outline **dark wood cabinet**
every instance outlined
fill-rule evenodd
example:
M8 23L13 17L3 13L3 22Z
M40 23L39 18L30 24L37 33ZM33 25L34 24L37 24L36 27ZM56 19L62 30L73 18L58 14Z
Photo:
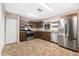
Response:
M50 32L46 32L46 37L45 35L46 40L50 41L51 39L51 33Z
M51 33L49 32L38 32L38 38L49 41L51 40Z
M32 26L32 28L42 28L43 26L43 22L37 22L29 21L29 24L33 25Z
M27 39L26 32L24 31L20 31L20 42L28 40Z
M38 38L38 32L36 31L33 32L33 37L36 38Z
M36 38L38 38L49 41L51 40L51 33L49 32L35 31L33 33L34 40ZM25 41L27 40L27 36L25 31L20 31L20 42Z

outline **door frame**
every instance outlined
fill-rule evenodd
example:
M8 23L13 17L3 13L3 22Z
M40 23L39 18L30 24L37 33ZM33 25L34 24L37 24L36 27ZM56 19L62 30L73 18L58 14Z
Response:
M16 43L19 43L19 15L18 18L12 18L6 17L5 20L5 42L6 42L6 19L16 19L17 21L17 39ZM6 44L6 43L5 43L5 44Z

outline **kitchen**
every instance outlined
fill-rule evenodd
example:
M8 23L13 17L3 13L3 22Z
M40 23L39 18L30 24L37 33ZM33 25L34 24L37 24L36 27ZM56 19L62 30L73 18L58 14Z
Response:
M57 33L58 33L58 21L59 21L59 18L56 18L55 21L51 22L48 20L48 21L29 21L29 22L26 21L26 19L24 20L22 19L22 20L20 20L20 29L21 31L23 30L25 32L25 30L27 30L27 27L29 29L30 26L30 30L32 30L33 31L33 36L34 38L40 38L40 39L44 39L45 40L51 41L51 39L55 39L51 37L54 37L53 35L56 34L56 36L57 36ZM22 34L22 36L25 36L26 35L27 36L26 34L24 35ZM25 37L24 40L28 40ZM57 26L55 29L54 26ZM55 41L55 44L57 40ZM22 38L21 40L23 39L23 37ZM52 23L54 23L53 25ZM55 37L57 39L57 37ZM54 42L54 40L52 42ZM24 27L24 28L21 28ZM20 36L21 39L21 36ZM24 29L26 29L24 30ZM53 34L53 33L55 33ZM52 33L52 34L51 34ZM21 35L21 34L20 34ZM52 36L51 36L52 35Z
M43 7L39 6L38 4L31 4L30 2L29 4L19 4L17 3L17 4L9 4L8 2L7 4L4 4L6 10L6 12L5 12L5 18L6 18L6 30L5 31L6 31L6 42L5 43L6 43L6 45L14 44L17 43L17 44L23 43L23 42L31 42L32 40L37 40L37 39L40 39L37 41L43 40L52 44L56 44L58 47L61 47L61 48L69 50L69 51L73 51L73 52L75 51L78 52L78 49L79 49L78 47L78 44L79 44L78 36L79 37L78 34L79 31L78 31L78 22L79 22L78 20L79 19L78 16L79 16L79 10L77 9L78 7L77 8L78 4L69 4L66 6L66 4L52 4L52 3L47 4L48 6L52 6L53 5L53 7L56 7L57 6L57 7L63 7L63 8L67 8L67 9L61 10L60 8L59 11L58 11L58 9L55 10L59 12L59 14L56 14L57 13L52 11L54 14L51 13L50 11L52 10L48 8L50 10L48 13L46 13L47 10L45 10L45 8L43 8L44 7L44 4ZM31 7L31 6L34 6L35 9L30 9L33 10L33 12L31 11L33 13L35 10L37 13L40 13L38 15L40 15L43 14L42 16L38 17L37 16L33 17L34 15L28 16L26 17L24 14L25 12L23 12L23 9L20 12L15 12L16 11L20 10L21 8L24 8L24 11L26 6L30 6ZM8 52L7 53L5 52L2 54L7 55ZM45 14L50 14L50 15L44 15L43 13L45 13ZM31 15L28 12L27 15ZM21 7L19 7L17 8L17 6L21 6ZM32 18L28 18L32 16ZM66 7L70 6L69 8ZM36 7L39 7L39 8L36 8ZM60 13L60 10L61 10L61 13ZM4 51L7 51L4 49ZM63 6L61 6L61 5L63 5ZM14 7L14 9L12 7ZM72 7L71 9L70 7ZM44 17L42 17L44 15ZM60 6L57 5L60 5ZM25 7L22 6L25 6ZM15 9L17 9L15 10ZM68 10L66 11L66 10ZM64 11L62 12L62 11ZM12 13L12 12L14 12ZM20 13L20 12L22 12ZM54 15L56 15L54 16ZM37 20L37 19L39 19ZM11 34L11 33L13 33ZM34 43L34 44L36 44ZM42 47L42 48L44 48ZM46 5L46 4L45 4ZM55 6L54 6L55 5ZM73 7L72 7L73 6ZM28 7L29 8L29 7ZM12 10L13 10L13 11ZM27 10L28 11L28 10ZM11 22L10 22L11 21ZM13 22L14 22L14 23ZM14 30L15 29L15 30ZM40 43L39 43L40 44ZM39 49L38 49L39 50ZM54 52L54 51L53 51ZM30 54L29 55L30 55Z
M47 41L54 42L54 43L57 43L59 46L62 46L62 47L68 48L68 49L71 49L71 50L77 51L77 45L78 43L77 43L78 41L74 43L71 43L72 45L70 45L70 46L69 45L68 46L64 46L69 43L66 43L66 40L64 38L67 38L67 36L66 37L64 35L69 35L69 34L66 34L66 32L65 31L68 30L67 32L69 31L68 28L66 29L66 27L65 26L67 26L68 27L69 25L67 25L68 23L67 24L65 23L66 21L65 21L65 18L66 16L64 16L64 18L62 18L59 20L59 18L56 18L55 21L51 22L50 21L46 21L41 23L40 22L34 22L34 23L31 23L31 27L35 29L30 29L31 31L33 31L33 36L34 38L40 38L40 39L47 40ZM74 19L73 20L75 20L74 22L76 22L76 24L73 23L73 26L74 26L74 32L76 32L75 34L73 33L76 37L74 39L76 39L77 40L77 35L78 33L77 33L79 31L77 29L78 24L77 21L79 21L77 20L77 14L74 13L74 14L71 14L67 16L72 16ZM23 34L20 34L20 38L21 38L21 36L25 36L26 35L27 38L28 33L27 35L26 34L24 35ZM26 38L22 37L21 41L24 38L25 40L28 40ZM70 32L71 36L73 31L72 32ZM40 28L38 25L40 23ZM71 27L71 24L70 24L70 27ZM73 39L72 37L69 37ZM72 46L72 48L70 48ZM42 24L42 27L41 27ZM59 37L59 36L61 36ZM60 38L58 39L58 38ZM74 45L76 45L74 46ZM69 46L69 48L68 47ZM57 19L57 20L56 19ZM65 22L64 22L65 21ZM24 24L24 23L23 23ZM35 24L36 23L36 24ZM65 24L66 24L66 25ZM71 28L70 28L71 29ZM73 28L72 28L73 29ZM71 30L70 30L71 31ZM26 33L26 32L25 32ZM33 38L32 38L33 39Z

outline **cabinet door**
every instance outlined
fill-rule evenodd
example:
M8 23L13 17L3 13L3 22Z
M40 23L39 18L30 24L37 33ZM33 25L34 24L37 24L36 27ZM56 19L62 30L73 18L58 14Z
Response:
M36 22L29 21L31 22L28 23L32 25L32 28L37 28L38 27Z
M39 32L39 38L42 39L42 32Z
M50 41L51 39L51 37L50 32L46 32L46 40Z
M39 35L38 37L41 39L50 41L51 39L50 32L39 32L38 36Z
M51 37L50 36L50 32L44 32L44 39L48 41L52 40L50 39Z
M46 38L47 36L46 32L43 32L42 36L44 40L48 39Z
M33 33L34 38L37 38L38 36L38 32L34 32L34 35Z
M20 31L20 42L25 41L26 41L27 38L26 35L25 31Z
M39 22L29 21L29 25L30 23L32 26L32 28L42 28L43 26L43 22Z
M39 38L42 39L43 39L43 33L41 32L39 32Z

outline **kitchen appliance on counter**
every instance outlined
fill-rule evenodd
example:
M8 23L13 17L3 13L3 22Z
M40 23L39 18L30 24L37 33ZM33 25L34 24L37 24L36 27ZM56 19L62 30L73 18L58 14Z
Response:
M58 45L72 50L75 51L77 51L78 45L78 22L77 15L71 14L73 15L69 15L61 19L59 23L59 27L58 40Z
M47 29L45 30L50 29L50 22L45 22L44 25L44 29Z
M44 29L50 29L50 24L45 24L44 27Z
M32 40L33 38L33 31L29 29L25 30L26 32L27 40Z

